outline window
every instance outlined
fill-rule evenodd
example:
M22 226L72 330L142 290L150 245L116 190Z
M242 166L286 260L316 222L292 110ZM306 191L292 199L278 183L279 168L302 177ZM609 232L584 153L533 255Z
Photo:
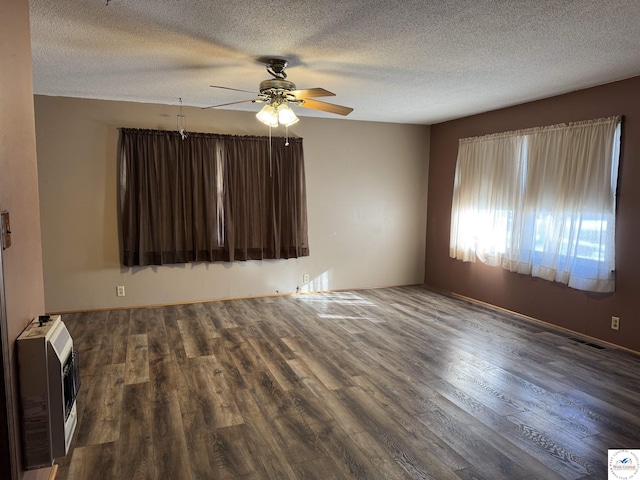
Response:
M465 261L479 260L489 265L499 265L508 270L564 283L576 289L603 292L615 291L615 205L619 158L621 117L601 119L460 140L455 179L451 219L450 256Z
M308 255L306 197L302 139L290 139L288 147L282 142L272 141L267 137L248 137L191 133L185 140L176 132L130 129L120 129L119 161L119 199L122 246L122 263L127 266L181 263L289 258Z

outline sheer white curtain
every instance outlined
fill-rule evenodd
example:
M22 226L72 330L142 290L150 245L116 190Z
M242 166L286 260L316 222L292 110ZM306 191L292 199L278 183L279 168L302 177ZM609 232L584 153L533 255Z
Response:
M523 164L513 160L522 157L524 139L521 135L498 135L460 140L455 178L451 224L450 256L465 261L475 261L476 256L484 263L491 265L499 265L503 264L508 246L508 233L513 214L520 204L523 193L522 177L523 173Z
M617 180L620 136L620 116L460 140L455 179L451 220L450 256L465 261L475 261L476 257L488 265L499 265L508 270L564 283L581 290L608 292L615 291L615 196Z

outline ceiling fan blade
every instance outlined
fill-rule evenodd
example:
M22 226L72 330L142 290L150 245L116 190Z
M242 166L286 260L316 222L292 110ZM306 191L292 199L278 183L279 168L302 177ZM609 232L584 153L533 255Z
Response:
M251 91L247 91L245 90L228 87L223 86L211 85L209 86L213 88L217 88L235 91L254 94L256 92Z
M204 107L200 107L203 109L215 108L220 107L232 105L246 103L254 103L261 100L262 99L252 99L250 100L246 100L228 103Z
M295 95L296 99L300 99L320 97L331 96L335 96L335 94L322 88L313 88L311 89L306 89L296 90L285 92L289 95Z
M353 108L318 101L310 99L304 99L304 103L300 104L301 107L308 108L341 115L345 116L352 112Z

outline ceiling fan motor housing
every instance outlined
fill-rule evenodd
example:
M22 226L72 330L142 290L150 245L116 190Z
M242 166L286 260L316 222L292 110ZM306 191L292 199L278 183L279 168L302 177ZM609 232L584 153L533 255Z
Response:
M284 79L275 78L271 79L268 79L261 82L259 89L262 94L271 90L279 90L284 92L296 90L296 85L292 82Z

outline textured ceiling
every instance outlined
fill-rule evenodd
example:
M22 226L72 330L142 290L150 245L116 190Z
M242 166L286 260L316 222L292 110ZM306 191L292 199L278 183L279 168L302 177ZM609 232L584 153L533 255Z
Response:
M34 87L37 94L132 101L175 105L181 96L185 105L205 106L248 99L253 95L208 87L213 84L257 92L260 81L270 77L258 58L279 57L289 59L288 78L300 88L322 87L337 94L326 101L355 108L349 119L429 124L640 75L640 0L374 0L255 0L248 2L209 0L109 0L30 0ZM333 117L325 113L297 108L299 116ZM250 102L234 108L255 111L259 108Z

